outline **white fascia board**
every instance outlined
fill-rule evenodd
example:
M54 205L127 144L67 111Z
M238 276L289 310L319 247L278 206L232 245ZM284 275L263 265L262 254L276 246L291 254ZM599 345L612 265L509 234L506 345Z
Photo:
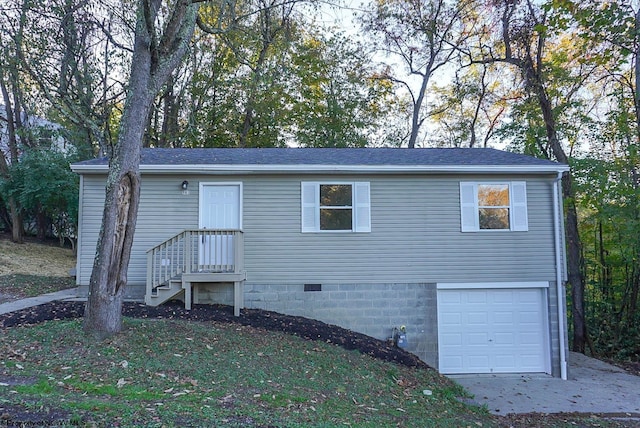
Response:
M549 288L549 281L531 281L529 282L496 282L462 283L436 283L436 290L447 290L470 289L508 289L531 288Z
M387 174L410 173L447 173L470 174L480 173L505 174L536 174L565 172L569 170L568 166L560 164L547 166L533 165L498 165L490 166L448 165L441 166L419 165L250 165L207 164L203 165L140 165L140 173L152 173L179 174L190 173L195 174L199 173L214 174L266 174L270 173L293 174L336 173L374 173ZM107 165L74 165L71 170L77 173L105 173L109 170Z
M70 167L71 171L77 173L103 173L109 170L107 165L77 165L71 164Z

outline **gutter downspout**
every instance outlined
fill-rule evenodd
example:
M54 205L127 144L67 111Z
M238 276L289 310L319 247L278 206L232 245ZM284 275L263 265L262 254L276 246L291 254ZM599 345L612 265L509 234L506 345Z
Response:
M560 183L562 179L563 172L558 172L554 185L553 196L555 256L556 270L556 284L558 313L560 364L561 376L562 380L567 380L567 362L565 346L565 325L566 319L564 293L565 287L562 278L562 274L563 270L561 254L562 247L561 230L561 210L559 205L561 201L560 196Z

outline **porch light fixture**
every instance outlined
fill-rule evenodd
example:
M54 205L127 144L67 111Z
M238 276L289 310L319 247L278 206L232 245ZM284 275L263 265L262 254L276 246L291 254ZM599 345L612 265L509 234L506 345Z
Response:
M183 190L187 190L189 184L187 180L184 180L181 184L182 191Z

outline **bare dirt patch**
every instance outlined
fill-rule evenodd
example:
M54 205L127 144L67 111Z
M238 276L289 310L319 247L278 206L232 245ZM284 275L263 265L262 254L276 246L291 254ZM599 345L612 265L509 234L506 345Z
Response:
M28 241L23 244L16 244L12 242L4 235L0 235L0 275L17 274L23 274L52 277L69 277L69 272L75 265L75 256L71 249L50 245Z

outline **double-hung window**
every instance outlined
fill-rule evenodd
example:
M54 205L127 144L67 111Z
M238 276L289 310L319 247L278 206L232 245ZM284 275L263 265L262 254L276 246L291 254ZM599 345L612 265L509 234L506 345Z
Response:
M301 188L302 216L301 220L303 233L308 232L370 232L370 205L369 182L301 182Z
M460 182L461 228L463 232L487 230L528 231L526 182Z

